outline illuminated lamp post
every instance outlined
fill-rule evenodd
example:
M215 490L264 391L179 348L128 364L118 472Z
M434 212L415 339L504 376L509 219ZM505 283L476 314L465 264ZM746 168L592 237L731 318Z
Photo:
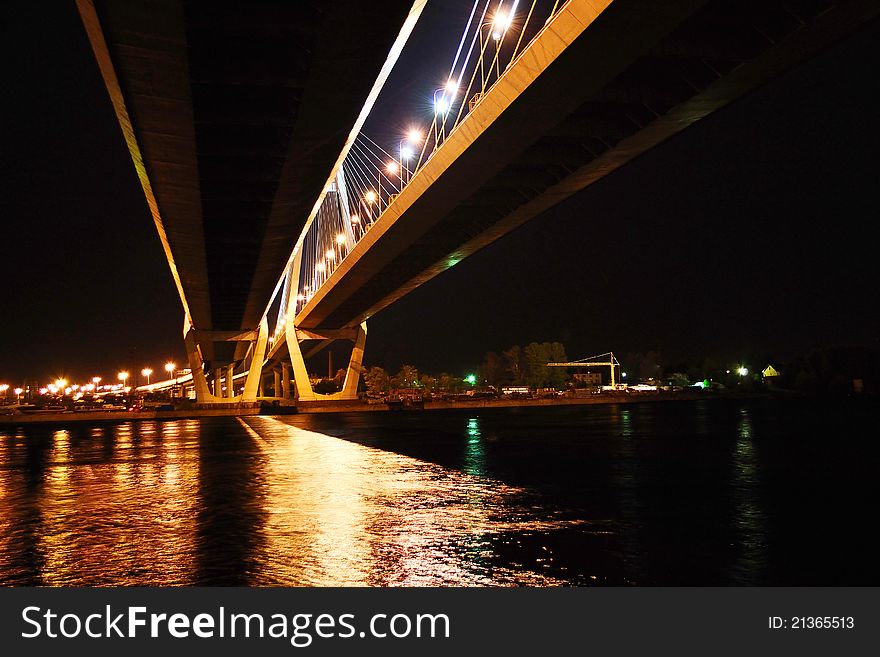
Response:
M176 372L176 364L170 361L165 364L164 369L168 373L169 377L173 379L172 386L171 395L172 399L175 395L176 381L175 370Z

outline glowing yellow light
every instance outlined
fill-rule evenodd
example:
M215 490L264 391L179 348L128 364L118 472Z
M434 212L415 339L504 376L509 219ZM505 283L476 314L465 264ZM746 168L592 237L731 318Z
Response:
M324 264L325 263L318 263L315 268L318 273L322 273L324 272L326 268Z
M4 393L8 390L10 386L7 384L0 384L0 392Z
M350 220L352 224L358 224L360 220L358 214L353 214L355 215L351 215Z
M141 370L141 375L145 377L150 377L154 371L150 368L145 368Z
M301 293L296 296L298 301L304 301L305 299L305 295Z
M126 371L120 371L117 375L118 380L124 382L128 379L129 375L130 374Z
M96 376L91 379L94 384L97 385L103 379L100 377Z
M377 199L377 195L375 191L371 190L366 193L365 198L368 203L372 203L376 201Z
M55 381L55 384L56 388L60 389L64 389L65 388L67 384L67 380L62 378L60 378Z
M176 364L173 362L167 362L164 366L165 371L169 373L169 374L176 370Z
M397 174L399 167L397 163L393 161L386 163L386 171L391 174Z
M449 79L445 86L445 90L451 94L455 94L458 90L458 85L457 81L453 79Z
M335 258L335 254L333 250L332 249L328 249L325 253L325 257L329 260L333 260Z
M503 11L496 12L492 22L493 33L492 35L494 40L499 40L507 30L511 27L514 17L514 11Z
M338 233L336 237L336 243L340 245L345 244L347 240L345 234L341 233Z
M16 396L19 396L25 391L21 388L15 388L13 391Z
M412 144L417 144L421 142L423 138L422 131L416 128L412 128L407 134L407 140Z

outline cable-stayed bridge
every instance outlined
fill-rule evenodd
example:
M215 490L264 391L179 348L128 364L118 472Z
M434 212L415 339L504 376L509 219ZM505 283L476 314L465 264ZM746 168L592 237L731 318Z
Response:
M450 60L451 65L434 87L432 121L414 126L394 144L378 144L360 129L421 12L424 2L205 3L162 0L132 2L79 0L80 10L160 234L185 308L184 331L197 398L203 402L251 401L262 395L303 400L355 397L365 344L367 320L412 290L538 214L871 21L880 14L878 1L778 0L603 0L475 0ZM305 359L337 339L354 343L343 389L334 395L316 395L309 380Z

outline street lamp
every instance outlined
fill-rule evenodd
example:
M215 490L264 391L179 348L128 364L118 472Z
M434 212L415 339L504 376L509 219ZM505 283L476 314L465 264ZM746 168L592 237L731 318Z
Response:
M10 386L7 384L0 384L0 396L4 397L5 398L8 390ZM4 400L4 404L5 403L5 399Z
M388 174L389 184L391 184L391 181L394 176L398 176L399 183L397 191L399 192L402 188L403 179L400 165L395 161L393 160L386 163L385 168Z
M154 371L150 368L145 368L141 370L141 375L145 377L147 381L147 385L149 386L150 384L150 378L153 372Z
M120 371L117 375L118 380L122 383L123 389L125 388L127 379L129 378L129 373L126 371Z
M176 368L176 363L169 361L164 366L165 371L168 373L169 377L173 378L172 389L172 397L174 397L176 382L176 377L174 375Z
M737 374L738 372L739 376L743 377L747 376L749 372L747 368L745 366L741 366L737 369Z
M20 404L21 402L21 396L25 390L19 387L14 389L14 393L16 397L16 403Z

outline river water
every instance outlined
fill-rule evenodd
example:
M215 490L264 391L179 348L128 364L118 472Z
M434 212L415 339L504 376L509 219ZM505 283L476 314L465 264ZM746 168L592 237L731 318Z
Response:
M316 415L128 422L0 429L0 585L98 585L737 585L746 584L851 585L880 583L875 534L880 459L876 405L851 400L831 403L709 400L598 406Z

